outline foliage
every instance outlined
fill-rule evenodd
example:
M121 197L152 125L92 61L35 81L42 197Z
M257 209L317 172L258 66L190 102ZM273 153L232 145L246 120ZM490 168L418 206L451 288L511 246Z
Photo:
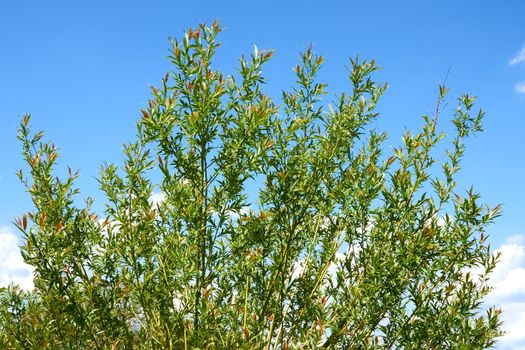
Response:
M374 61L351 60L349 75L352 89L329 104L322 101L326 86L315 79L324 59L308 47L295 69L297 87L283 94L281 107L263 92L262 66L272 57L272 51L255 51L248 57L242 57L238 74L227 77L212 67L220 27L216 24L190 29L181 41L172 40L170 60L174 68L153 91L148 107L142 111L137 140L125 146L125 160L122 166L104 165L98 182L108 201L102 219L92 211L90 198L83 207L76 202L75 172L64 179L54 176L58 150L29 129L29 115L20 123L19 134L30 175L19 174L33 200L34 209L16 221L24 237L23 258L36 269L33 292L11 287L1 290L0 341L2 348L102 349L231 349L235 348L286 349L322 348L341 349L480 349L490 347L500 332L499 309L482 307L482 298L490 291L486 281L497 260L485 242L487 225L499 214L499 207L491 208L479 203L479 195L471 189L464 195L457 192L455 178L465 151L465 139L480 130L483 112L474 113L472 96L462 95L452 120L456 131L448 150L440 159L435 155L445 134L437 131L438 114L447 91L441 86L435 115L423 117L422 129L404 134L401 145L390 156L382 154L386 134L372 129L371 122L378 117L375 107L387 86L373 81L371 76L377 67Z

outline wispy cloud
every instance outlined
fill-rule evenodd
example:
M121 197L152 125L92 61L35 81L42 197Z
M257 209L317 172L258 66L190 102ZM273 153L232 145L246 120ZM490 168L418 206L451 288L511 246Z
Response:
M509 62L509 65L512 66L520 63L525 62L525 44L522 49L518 52L516 56L512 58Z
M516 83L515 88L515 92L519 94L525 94L525 81L520 82Z
M33 268L24 262L21 254L17 235L8 227L0 227L0 287L5 287L11 283L17 284L22 288L28 290L33 289Z

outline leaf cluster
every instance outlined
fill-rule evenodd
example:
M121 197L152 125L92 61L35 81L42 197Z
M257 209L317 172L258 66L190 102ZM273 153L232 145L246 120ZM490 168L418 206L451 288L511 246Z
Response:
M169 59L174 67L152 91L152 96L137 125L137 140L124 146L125 159L122 165L103 165L99 181L107 200L105 212L100 218L91 210L91 199L81 208L76 203L75 172L64 179L54 176L58 149L30 131L28 116L20 124L19 135L30 178L19 172L35 207L15 222L24 235L23 258L35 268L35 287L32 292L10 287L0 293L0 343L3 348L102 349L230 349L234 348L259 349L479 349L491 347L500 332L499 309L490 308L485 312L481 302L490 290L486 280L497 262L486 243L486 229L501 210L481 204L479 195L472 189L463 194L457 191L455 179L465 151L465 139L482 129L483 112L474 113L472 96L462 96L452 119L456 132L445 155L436 155L437 146L446 136L436 128L447 89L441 86L434 116L424 116L422 128L404 133L401 145L385 156L383 143L388 136L371 126L378 115L376 107L387 85L374 82L372 75L378 68L374 61L352 59L348 75L351 91L325 103L326 85L316 79L324 60L310 48L301 54L300 63L295 67L296 87L282 93L281 106L265 93L262 69L274 52L259 49L241 59L236 75L225 76L212 65L220 29L218 22L188 30L181 40L172 39Z

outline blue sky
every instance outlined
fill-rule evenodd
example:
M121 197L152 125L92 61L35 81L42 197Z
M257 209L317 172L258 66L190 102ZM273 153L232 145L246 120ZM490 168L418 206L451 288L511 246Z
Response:
M462 171L458 179L460 188L475 187L489 204L503 203L505 213L491 228L491 242L495 248L516 247L510 270L501 273L502 282L509 272L525 267L524 241L525 227L524 145L525 115L525 31L523 23L524 1L359 1L267 1L263 2L193 1L13 1L6 0L0 3L0 223L4 232L14 233L11 221L30 207L30 202L14 172L22 166L19 146L16 140L16 126L24 113L31 113L34 129L42 129L61 149L60 165L80 169L81 176L78 182L82 195L100 196L95 178L103 162L118 162L122 159L121 144L133 138L140 108L145 105L149 96L148 84L156 85L170 67L165 57L168 53L168 36L181 36L183 30L200 22L210 22L218 18L225 29L220 38L223 43L215 63L227 73L231 72L243 52L251 52L254 43L260 48L276 49L274 57L267 67L268 92L276 96L282 88L289 88L293 81L292 67L297 63L299 52L312 42L316 51L326 56L326 62L319 77L329 83L329 91L336 93L348 88L345 66L351 56L375 58L382 68L376 77L390 86L380 106L382 116L376 127L389 131L391 137L386 147L398 145L403 127L414 128L421 124L420 116L433 111L438 86L448 74L447 85L451 87L450 98L465 92L478 96L478 105L486 110L485 132L470 140ZM524 336L505 348L516 349L525 345ZM454 104L452 98L442 117L444 121L451 115ZM517 289L525 295L525 285Z

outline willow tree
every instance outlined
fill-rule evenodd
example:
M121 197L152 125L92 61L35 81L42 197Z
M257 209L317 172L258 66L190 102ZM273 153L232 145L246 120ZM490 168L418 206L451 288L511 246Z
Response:
M492 346L500 331L499 310L482 305L489 290L487 279L497 260L486 243L485 229L499 213L499 207L491 208L481 203L475 190L457 190L455 180L465 149L465 139L482 129L483 111L474 112L472 96L462 95L450 117L455 131L447 139L437 126L447 88L440 87L435 114L423 117L420 130L406 131L398 148L385 150L386 133L378 132L371 125L378 116L376 106L387 85L374 82L375 61L352 59L349 74L350 90L331 101L324 97L327 85L315 79L324 59L307 48L295 69L297 86L283 93L278 105L264 91L263 67L273 52L256 50L248 56L242 56L237 74L227 76L214 69L213 62L220 27L216 24L189 29L182 40L171 40L170 60L174 67L155 89L137 124L137 139L126 145L123 165L104 165L98 180L107 200L104 213L94 213L90 198L83 207L77 204L74 172L64 179L53 175L58 149L30 130L29 115L20 123L19 136L28 168L18 173L33 201L34 209L16 220L25 240L22 251L25 261L34 267L34 291L23 291L14 286L1 290L0 343L3 348L124 349L306 349L480 349ZM450 146L436 147L445 138Z

